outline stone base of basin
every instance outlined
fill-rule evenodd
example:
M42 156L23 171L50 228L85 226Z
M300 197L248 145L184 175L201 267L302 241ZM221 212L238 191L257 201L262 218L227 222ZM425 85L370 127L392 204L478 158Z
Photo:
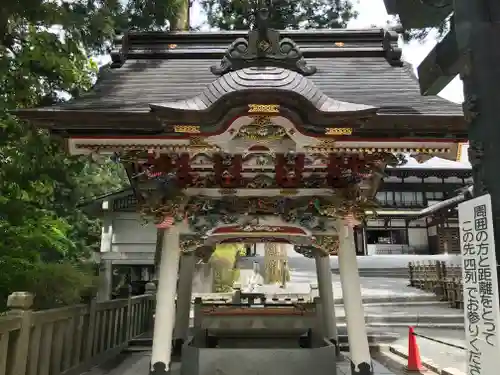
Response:
M258 348L252 347L240 348L202 348L194 346L192 341L186 342L183 348L181 375L303 375L309 373L316 375L336 375L337 361L335 346L329 342L325 340L323 346L311 348Z

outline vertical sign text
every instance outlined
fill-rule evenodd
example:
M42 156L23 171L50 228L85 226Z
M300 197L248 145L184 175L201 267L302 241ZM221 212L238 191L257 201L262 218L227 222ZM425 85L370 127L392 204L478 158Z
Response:
M465 315L465 326L467 346L468 351L466 357L468 375L480 375L497 373L500 366L500 340L498 334L498 325L500 320L497 278L497 268L490 195L484 195L459 205L460 240L461 244Z

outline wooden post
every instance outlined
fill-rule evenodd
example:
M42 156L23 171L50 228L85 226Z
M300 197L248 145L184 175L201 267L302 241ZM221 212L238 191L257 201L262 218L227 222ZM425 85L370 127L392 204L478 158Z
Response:
M28 357L29 353L29 343L31 331L33 313L32 308L34 300L33 294L26 292L15 292L8 296L7 306L10 308L8 315L21 317L21 325L19 333L13 344L14 348L13 355L13 361L10 373L9 375L25 375L27 370Z
M90 299L89 308L89 314L87 330L87 335L85 343L84 362L88 361L92 358L93 352L93 348L94 338L96 327L95 322L97 310L97 302L95 297Z
M443 291L441 301L445 301L447 300L448 292L448 277L446 264L443 260L441 263L441 273L443 281Z
M436 265L436 277L437 279L435 291L440 300L442 298L444 291L444 281L442 271L442 262L437 260Z
M411 262L408 263L409 277L409 283L412 288L414 285L414 278L413 267L413 263Z
M132 301L131 299L132 295L131 286L128 286L127 306L126 317L126 323L125 328L126 332L126 336L124 341L127 342L131 339L131 335L132 331L131 327L133 320Z
M420 265L419 261L417 261L413 264L414 266L414 286L418 288L419 286L421 276L421 272Z

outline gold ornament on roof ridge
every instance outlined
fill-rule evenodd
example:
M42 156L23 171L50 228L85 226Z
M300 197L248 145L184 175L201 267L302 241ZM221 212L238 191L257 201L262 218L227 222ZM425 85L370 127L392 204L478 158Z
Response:
M280 111L280 105L278 104L248 104L248 113L279 113Z
M326 128L325 131L325 135L348 136L353 134L353 129L351 128Z
M174 131L176 133L181 133L196 134L201 133L200 128L199 126L193 125L173 125Z

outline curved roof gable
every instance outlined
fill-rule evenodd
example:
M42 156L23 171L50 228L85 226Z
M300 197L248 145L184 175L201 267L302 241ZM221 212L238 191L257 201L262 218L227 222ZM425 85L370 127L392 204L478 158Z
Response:
M218 104L234 106L233 97L238 95L247 97L244 101L248 102L248 95L252 93L258 97L262 92L266 92L268 96L274 93L273 98L275 104L285 104L291 100L296 102L298 100L305 103L313 109L319 112L341 114L351 114L356 113L362 115L373 114L377 111L376 107L339 101L326 95L310 80L299 73L282 68L272 67L265 67L257 68L253 67L230 72L220 77L206 87L201 94L189 99L167 102L160 104L152 104L151 108L156 111L162 112L170 110L199 111L208 111Z

